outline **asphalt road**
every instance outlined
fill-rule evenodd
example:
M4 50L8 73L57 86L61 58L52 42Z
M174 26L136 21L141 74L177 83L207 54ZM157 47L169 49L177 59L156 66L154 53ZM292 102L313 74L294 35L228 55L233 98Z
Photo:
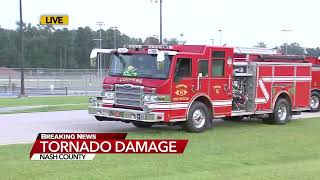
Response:
M130 124L118 122L98 122L95 118L88 115L86 110L79 110L75 111L70 111L48 112L28 113L12 114L8 114L0 115L0 145L10 144L33 143L38 133L43 132L43 133L48 132L135 132L148 131L146 130L137 128ZM295 119L314 117L320 117L320 112L316 113L312 113L306 112L298 116L294 116ZM164 126L157 128L170 129L176 129L180 127L170 127Z
M101 122L97 121L94 117L89 116L86 110L79 110L75 111L68 111L48 112L28 113L12 114L8 114L0 115L0 144L12 144L29 143L34 141L38 133L43 132L43 133L48 132L122 132L133 131L138 130L133 125L124 123L116 122Z

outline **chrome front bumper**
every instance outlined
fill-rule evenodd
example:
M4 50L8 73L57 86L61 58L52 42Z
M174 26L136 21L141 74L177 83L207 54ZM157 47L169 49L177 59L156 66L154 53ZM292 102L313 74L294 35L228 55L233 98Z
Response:
M134 121L153 122L159 122L164 121L164 113L147 112L136 110L127 109L117 108L113 108L97 106L89 106L89 107L88 111L90 115L97 116L105 117L110 118L122 120Z

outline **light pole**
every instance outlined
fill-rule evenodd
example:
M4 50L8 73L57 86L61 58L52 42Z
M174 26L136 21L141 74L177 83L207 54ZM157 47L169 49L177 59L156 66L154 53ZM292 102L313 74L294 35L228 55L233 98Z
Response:
M163 0L160 0L160 44L162 44L162 6Z
M180 44L184 44L184 43L183 39L184 35L183 33L180 33Z
M158 3L157 2L159 1L160 7L160 44L162 44L162 8L163 0L155 0L154 2Z
M286 37L285 50L285 54L287 54L287 49L288 51L287 47L288 49L288 37L287 33L293 31L291 30L285 29L280 31L285 32L286 32Z
M98 73L98 77L102 78L102 64L101 55L99 54L97 58L97 63ZM99 21L96 23L99 27L99 49L101 49L102 38L101 37L101 31L102 27L104 24L104 22L100 21Z
M21 64L20 68L21 74L21 82L20 97L26 96L25 95L24 78L24 63L23 46L23 29L22 12L22 2L23 1L19 0L20 15L19 32L19 57Z
M211 43L211 45L214 45L214 39L210 39Z
M100 42L99 47L101 50L101 39L102 41L101 36L101 32L102 26L106 25L103 23L105 22L99 21L96 23L99 27L99 32Z
M222 29L218 30L220 38L220 47L222 44L222 30L220 30Z
M116 33L117 27L115 26L113 27L111 27L109 28L113 30L113 37L114 43L113 41L114 49L118 48L117 47L116 42Z

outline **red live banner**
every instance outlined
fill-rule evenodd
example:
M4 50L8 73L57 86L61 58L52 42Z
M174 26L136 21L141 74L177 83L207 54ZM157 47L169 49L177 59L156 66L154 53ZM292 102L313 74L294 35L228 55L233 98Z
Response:
M125 140L127 133L40 133L35 142L30 153L30 159L33 160L92 160L96 154L109 153L118 153L122 154L141 153L179 154L183 153L189 140L161 139L137 139Z

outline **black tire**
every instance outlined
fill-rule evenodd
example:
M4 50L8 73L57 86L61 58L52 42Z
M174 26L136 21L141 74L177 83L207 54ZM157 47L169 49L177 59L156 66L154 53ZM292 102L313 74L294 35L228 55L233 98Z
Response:
M135 121L131 123L133 124L133 125L139 128L149 128L154 124L152 123L144 122L136 121Z
M262 122L265 124L273 124L273 123L270 116L271 116L270 114L268 118L265 118L267 117L262 118Z
M199 133L204 131L204 130L212 124L210 124L211 119L209 111L206 105L200 102L197 102L197 101L193 103L190 109L188 114L187 119L182 125L183 129L189 132ZM198 119L196 120L194 120L193 116L200 116L196 118ZM195 113L196 111L196 115Z
M224 117L223 120L228 121L239 121L243 120L244 117L242 116L234 116L230 117Z
M108 118L106 117L99 116L95 116L96 120L101 121L108 121Z
M101 121L121 121L118 119L112 118L100 116L95 116L96 120Z
M290 121L291 119L292 114L291 110L291 106L289 102L286 99L283 98L279 99L278 99L274 108L274 112L268 116L270 117L266 119L263 119L263 123L270 124L283 125Z
M318 92L314 91L312 93L311 91L310 104L310 110L311 112L315 112L319 111L320 94Z

